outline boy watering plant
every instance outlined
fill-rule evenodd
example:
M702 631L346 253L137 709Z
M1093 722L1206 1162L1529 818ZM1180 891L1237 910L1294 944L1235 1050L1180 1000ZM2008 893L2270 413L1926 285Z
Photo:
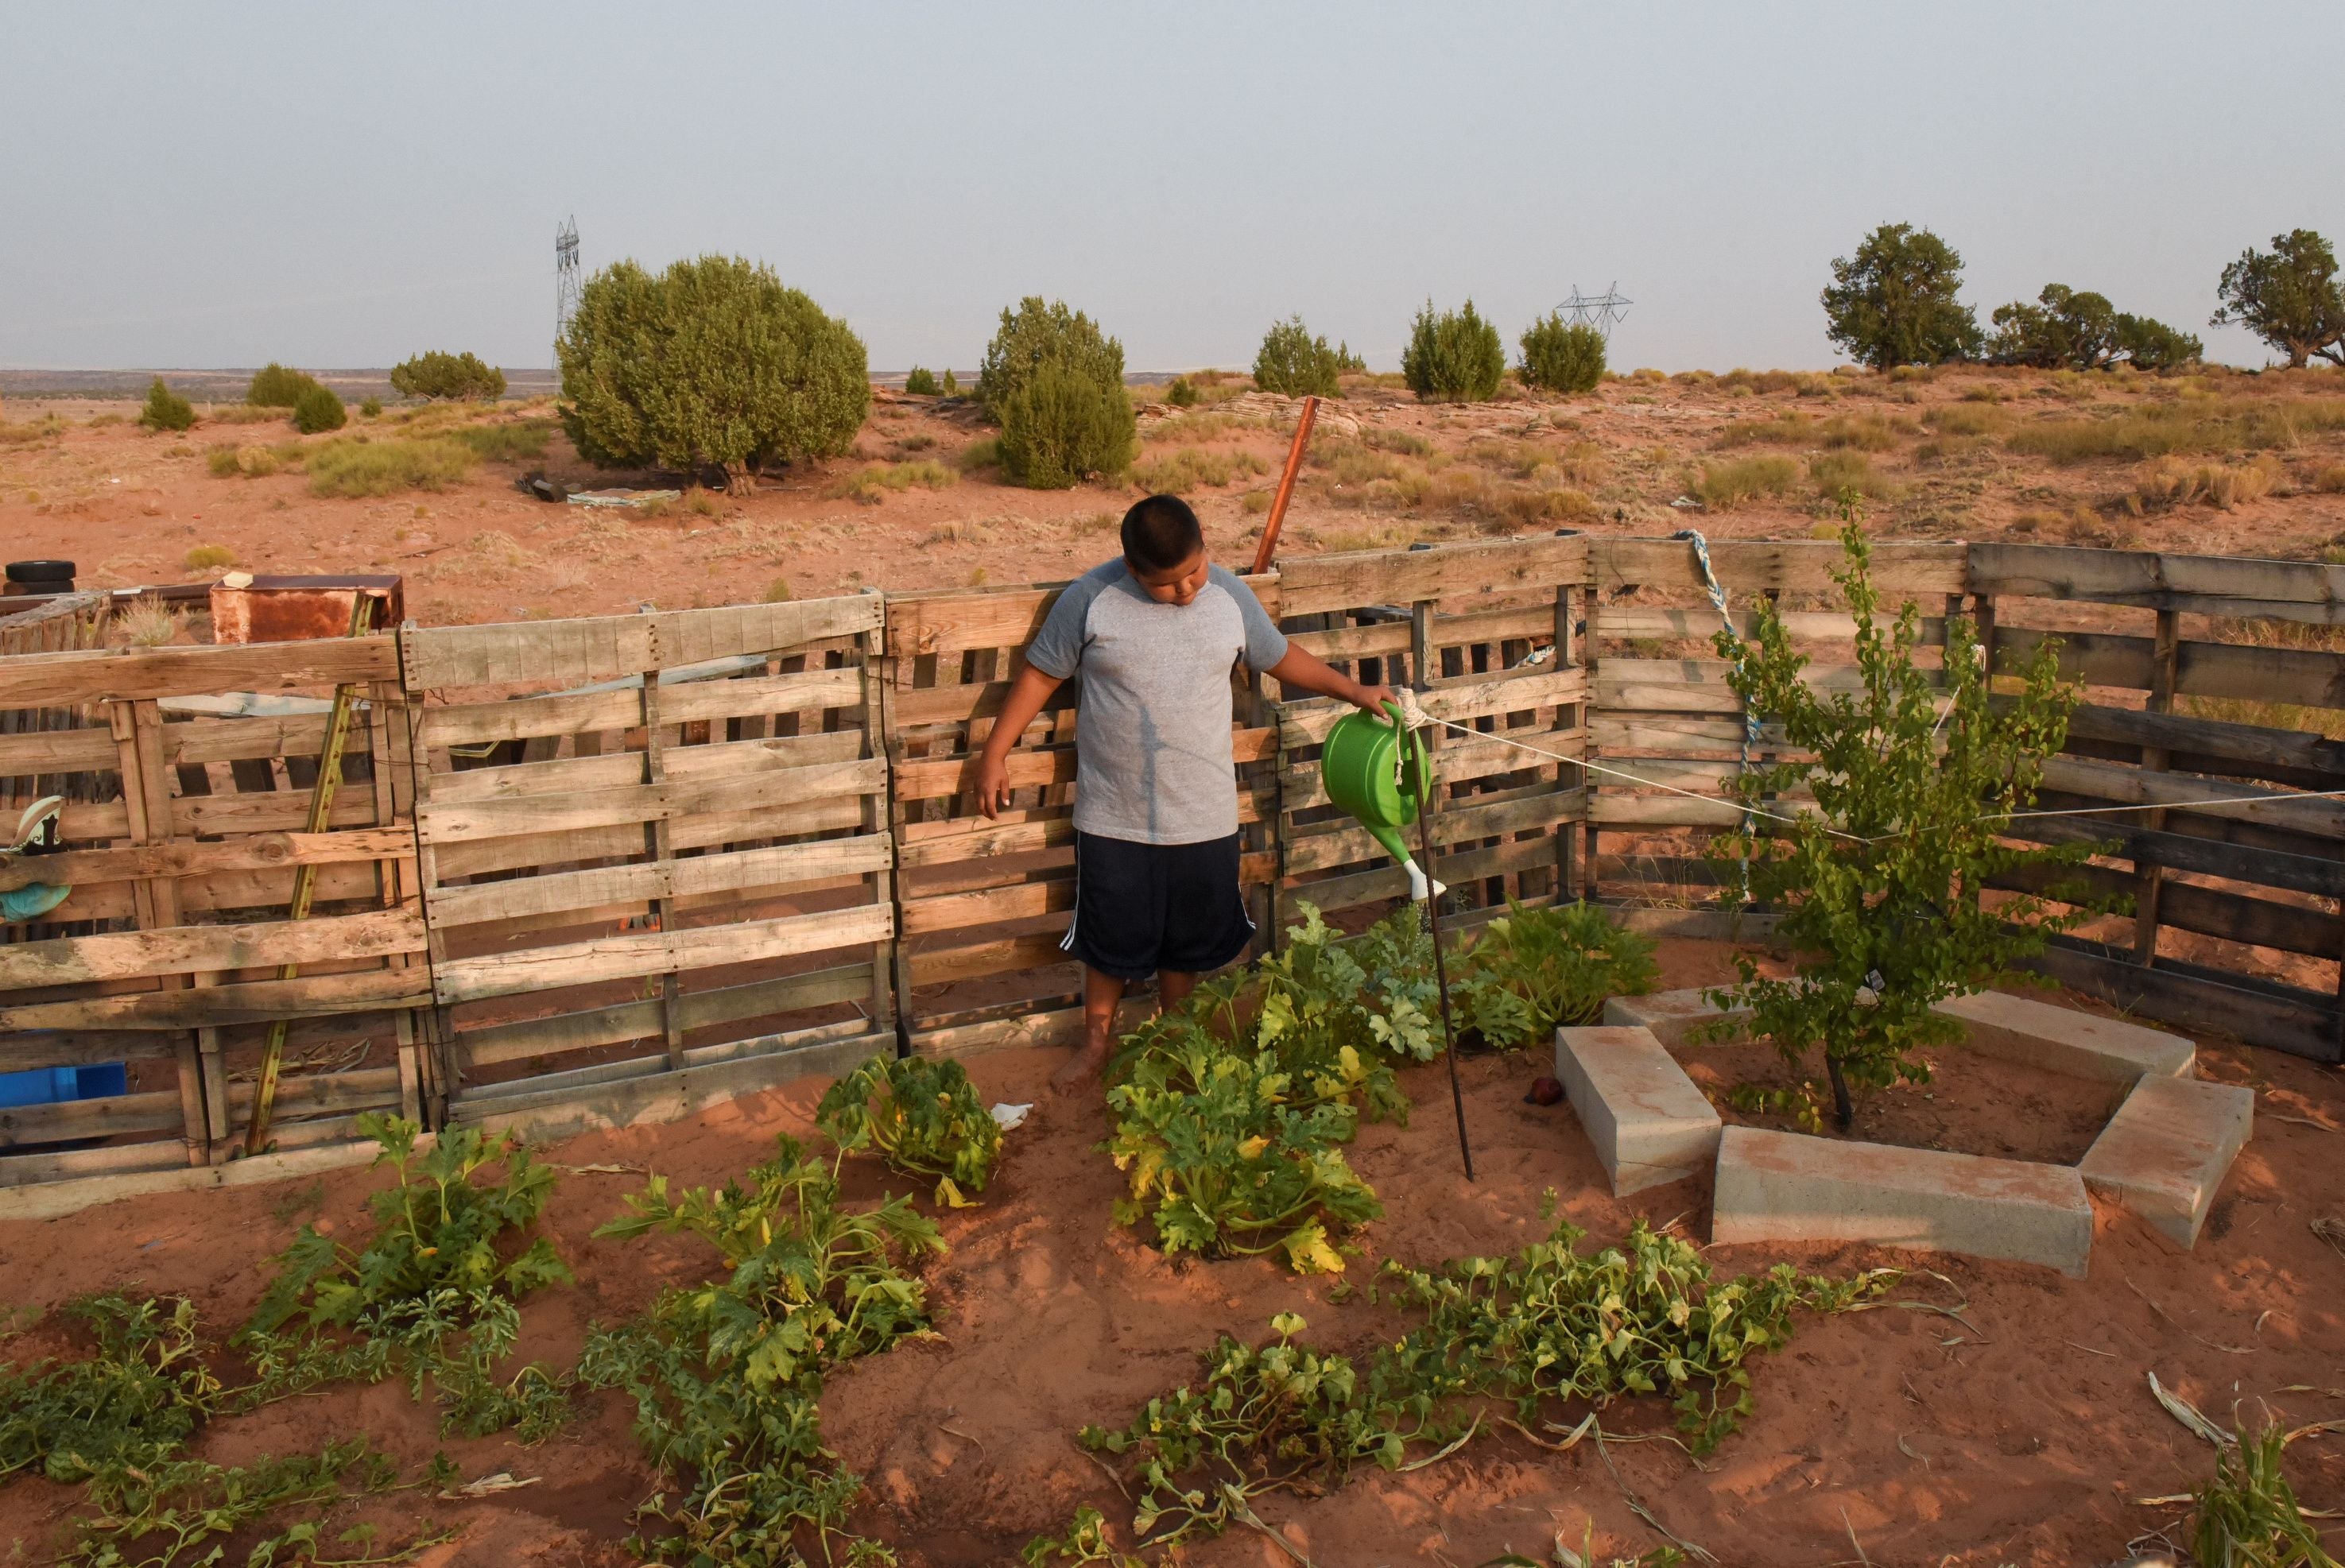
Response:
M1084 1046L1055 1082L1064 1093L1099 1076L1108 1060L1113 1016L1128 983L1157 976L1160 1007L1177 1006L1204 974L1235 960L1254 933L1240 893L1237 794L1232 753L1232 669L1239 662L1280 682L1282 690L1336 696L1375 713L1393 696L1386 687L1361 685L1287 641L1242 580L1209 561L1196 515L1179 497L1157 494L1134 504L1122 521L1122 557L1091 571L1064 590L1031 644L976 765L978 805L990 818L1010 804L1007 761L1012 746L1063 681L1080 675L1083 690L1076 730L1076 912L1061 947L1085 964Z

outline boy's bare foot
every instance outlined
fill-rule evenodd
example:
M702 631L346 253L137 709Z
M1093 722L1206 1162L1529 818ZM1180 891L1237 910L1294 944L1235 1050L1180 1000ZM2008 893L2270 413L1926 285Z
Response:
M1054 1093L1062 1097L1079 1092L1096 1083L1102 1075L1108 1061L1109 1047L1105 1039L1095 1041L1087 1040L1071 1059L1064 1065L1053 1077L1051 1087Z

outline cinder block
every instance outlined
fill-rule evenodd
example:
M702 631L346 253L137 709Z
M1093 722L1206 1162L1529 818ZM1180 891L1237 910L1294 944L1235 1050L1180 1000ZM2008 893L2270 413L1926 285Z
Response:
M1991 990L1940 1002L1934 1010L1964 1023L1973 1052L2078 1077L2130 1084L2144 1076L2187 1077L2195 1064L2195 1043L2173 1034Z
M1650 1029L1642 1027L1596 1027L1558 1029L1556 1048L1557 1074L1603 1164L1617 1197L1695 1175L1715 1157L1722 1125L1715 1110Z
M1713 1210L1712 1241L1722 1244L1803 1240L1871 1243L2043 1264L2077 1278L2086 1273L2093 1233L2092 1209L2076 1168L1729 1127L1721 1139Z
M2141 1078L2078 1166L2087 1187L2137 1214L2187 1249L2192 1248L2221 1182L2252 1130L2254 1092L2246 1087L2147 1075Z
M1618 996L1607 999L1602 1022L1607 1027L1640 1027L1650 1030L1660 1043L1668 1047L1682 1047L1691 1043L1687 1037L1695 1027L1725 1017L1748 1020L1749 1009L1721 1010L1705 999L1705 988L1690 988L1632 996Z

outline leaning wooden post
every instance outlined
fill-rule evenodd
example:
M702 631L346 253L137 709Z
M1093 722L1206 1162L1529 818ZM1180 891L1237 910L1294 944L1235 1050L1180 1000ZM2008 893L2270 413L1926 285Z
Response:
M329 830L360 683L347 682L337 684L305 821L305 833L317 835ZM266 1147L289 1021L281 1017L271 1024L257 1083L254 1108L243 1144L247 1157L260 1153ZM308 919L313 903L318 869L315 862L306 862L296 867L287 918L295 922ZM371 623L375 602L363 592L354 596L349 636L361 636ZM280 964L277 979L289 981L298 976L298 964Z

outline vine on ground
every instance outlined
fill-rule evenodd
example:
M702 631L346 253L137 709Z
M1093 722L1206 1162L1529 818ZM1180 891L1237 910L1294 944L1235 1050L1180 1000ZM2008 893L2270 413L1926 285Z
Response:
M1746 1360L1789 1342L1794 1309L1830 1313L1855 1310L1895 1283L1898 1271L1878 1269L1837 1280L1778 1267L1762 1276L1718 1281L1692 1245L1637 1221L1621 1247L1580 1254L1581 1230L1559 1222L1547 1239L1506 1257L1467 1257L1423 1271L1387 1263L1389 1299L1421 1315L1416 1328L1362 1363L1297 1341L1304 1321L1290 1312L1272 1320L1275 1340L1255 1348L1224 1335L1204 1359L1203 1377L1151 1400L1123 1429L1085 1428L1080 1440L1091 1450L1130 1458L1136 1548L1164 1547L1240 1522L1260 1525L1252 1499L1280 1490L1311 1493L1336 1488L1362 1462L1397 1472L1430 1463L1471 1442L1490 1420L1481 1406L1491 1396L1512 1401L1518 1430L1542 1429L1574 1442L1614 1401L1635 1393L1670 1396L1693 1453L1711 1451L1752 1409ZM1064 1534L1030 1543L1026 1561L1135 1563L1111 1546L1102 1520L1087 1510ZM1588 1411L1577 1430L1545 1419L1570 1406Z
M803 1529L820 1542L826 1559L862 1482L821 1445L818 1401L827 1368L929 1332L924 1285L902 1268L946 1249L935 1225L898 1196L870 1210L842 1210L835 1171L786 1135L778 1138L777 1156L721 1189L690 1189L673 1198L663 1176L626 1200L630 1212L602 1226L595 1235L633 1239L657 1230L690 1232L711 1243L732 1268L728 1276L702 1286L669 1290L643 1319L592 1332L581 1358L579 1378L594 1387L622 1388L636 1401L635 1432L654 1464L684 1489L675 1502L656 1493L638 1512L670 1525L673 1533L636 1546L657 1560L768 1568L801 1562L796 1543ZM892 1562L878 1543L848 1538L848 1563Z
M450 1127L419 1157L415 1122L371 1112L358 1125L381 1145L375 1164L393 1166L399 1181L370 1199L378 1229L361 1248L345 1248L307 1225L279 1259L279 1271L238 1341L259 1371L258 1399L275 1398L340 1380L373 1381L403 1373L418 1400L431 1381L444 1406L443 1427L476 1437L515 1425L523 1442L540 1441L566 1419L566 1381L535 1362L503 1381L495 1372L519 1336L518 1298L543 1285L572 1282L571 1272L542 1235L506 1259L498 1254L504 1236L535 1224L552 1191L553 1174L508 1135ZM502 1161L502 1182L476 1179L484 1166ZM299 1330L284 1330L297 1315L304 1320Z

